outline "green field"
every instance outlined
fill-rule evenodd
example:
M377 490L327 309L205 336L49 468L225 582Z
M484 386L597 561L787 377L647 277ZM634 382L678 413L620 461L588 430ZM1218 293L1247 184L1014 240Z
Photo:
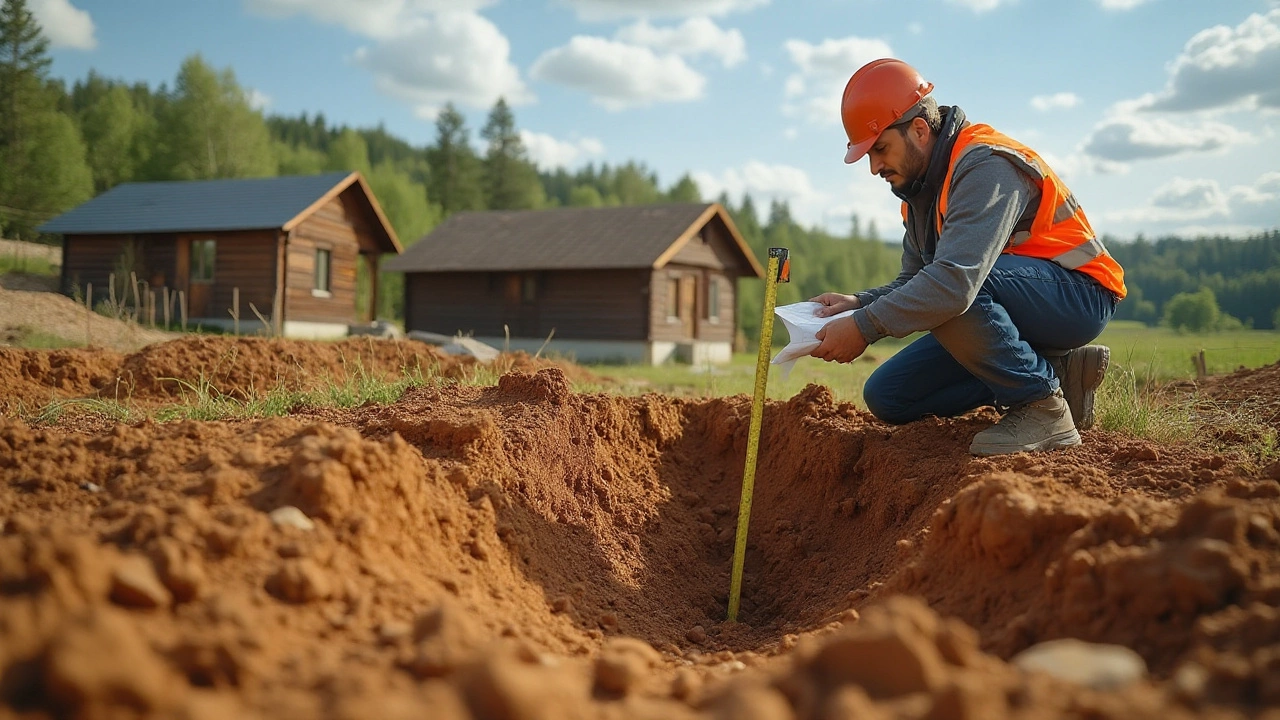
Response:
M1137 322L1117 321L1111 324L1098 341L1112 348L1112 364L1130 370L1141 383L1162 383L1196 377L1191 357L1203 349L1209 374L1225 374L1240 368L1257 368L1280 361L1280 332L1251 330L1201 334L1178 333L1165 328L1152 328ZM582 390L602 390L627 393L659 392L692 396L721 396L753 392L756 358L755 352L735 354L731 364L720 366L695 366L673 363L657 366L631 365L606 365L588 366L597 374L617 381L622 387L581 387ZM768 383L768 398L788 399L810 383L829 386L838 399L861 404L861 386L876 366L910 341L888 338L873 345L864 357L848 365L830 364L814 358L801 358L787 379L783 379L777 367L771 367Z

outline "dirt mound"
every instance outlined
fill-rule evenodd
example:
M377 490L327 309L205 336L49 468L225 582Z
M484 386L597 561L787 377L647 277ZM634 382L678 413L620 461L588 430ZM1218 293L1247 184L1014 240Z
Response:
M29 350L0 348L0 377L4 378L3 388L0 388L0 413L29 412L58 400L92 395L112 385L124 356L112 351L100 349Z
M739 623L723 623L750 404L747 397L701 400L576 394L562 370L504 374L497 386L420 387L390 406L304 411L287 418L235 423L145 423L91 436L0 420L0 703L33 716L337 717L550 718L575 717L935 718L1012 717L1245 717L1280 701L1280 467L1262 476L1219 456L1091 431L1083 446L1050 454L978 459L965 452L971 435L996 417L988 412L889 428L816 386L766 407ZM1136 670L1076 684L1023 670L1022 651L1057 637L1118 644L1135 650ZM1084 660L1062 671L1095 673L1106 663Z
M363 338L351 338L330 342L320 342L270 338L190 336L169 342L151 345L126 358L120 367L120 377L130 396L142 399L175 398L203 387L212 392L242 399L257 398L278 387L294 390L310 389L326 381L341 383L350 378L366 376L381 380L397 379L408 373L418 373L427 377L466 363L419 342Z
M0 287L0 336L10 335L23 336L35 331L61 339L68 343L108 349L121 352L131 352L149 344L175 338L176 334L147 328L134 323L107 317L88 310L83 304L59 293L4 289Z
M225 395L243 400L260 397L280 387L290 390L315 390L365 379L392 381L408 376L474 379L482 372L498 374L514 369L529 372L548 367L559 367L577 382L602 382L589 371L576 365L534 358L522 352L504 354L490 363L480 364L472 357L448 355L425 343L364 337L325 342L283 339L219 336L187 336L165 342L153 344L127 356L101 349L47 351L0 348L0 377L7 379L0 391L0 413L26 412L52 401L93 396L121 402L150 403L176 401L201 395Z
M1210 377L1195 385L1201 394L1224 408L1246 413L1275 430L1280 431L1280 362L1256 369L1241 369L1229 375Z

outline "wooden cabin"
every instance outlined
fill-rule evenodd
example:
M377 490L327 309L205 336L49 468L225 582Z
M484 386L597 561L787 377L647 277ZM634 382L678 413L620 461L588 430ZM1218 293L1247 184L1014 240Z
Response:
M730 361L737 328L737 279L763 277L763 270L723 207L716 203L514 211L463 212L455 214L388 264L386 270L405 272L405 329L472 336L495 347L559 353L583 361L614 361L658 363L671 359L697 363Z
M170 297L172 319L180 316L179 297L184 301L188 325L229 329L237 324L243 333L263 329L258 313L268 320L273 333L296 337L328 337L346 335L351 324L372 319L377 297L377 275L382 254L401 252L399 241L365 180L357 173L340 172L311 176L135 183L122 184L44 224L39 230L63 235L61 291L84 298L92 287L94 303L110 300L112 276L116 300L134 305L131 277L136 279L145 307L151 291L159 307ZM363 318L357 318L357 264L364 261L372 286L371 300Z

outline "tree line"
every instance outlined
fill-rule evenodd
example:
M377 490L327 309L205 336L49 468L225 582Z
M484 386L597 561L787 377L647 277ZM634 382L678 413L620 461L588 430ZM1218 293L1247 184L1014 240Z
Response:
M332 124L320 113L289 117L262 113L230 69L214 69L197 53L182 62L172 84L156 87L106 78L94 72L70 85L49 76L48 42L24 0L2 0L0 14L0 236L40 240L35 228L43 221L123 182L254 177L357 170L364 175L402 242L410 245L450 214L458 211L708 201L689 173L664 188L655 173L640 163L588 164L576 170L539 168L528 156L510 106L501 98L491 107L474 143L464 115L451 104L444 105L435 122L434 141L417 147L382 128L356 128ZM1209 287L1226 315L1254 327L1274 327L1280 299L1280 265L1275 232L1242 241L1219 239L1184 241L1176 238L1107 245L1126 268L1131 298L1120 305L1119 317L1160 323L1172 298ZM889 281L898 272L900 248L880 241L873 222L863 228L856 215L846 236L800 225L785 202L772 202L763 215L748 194L736 203L723 194L715 199L725 206L757 258L765 258L768 246L785 246L793 251L792 282L779 288L778 303L794 302L830 290L850 292ZM739 322L749 339L758 335L763 283L743 282L739 294ZM403 277L389 272L381 280L379 317L402 318ZM361 298L367 298L368 279L361 276Z
M1140 236L1131 242L1104 240L1109 251L1124 268L1129 295L1117 308L1116 318L1142 321L1150 325L1163 324L1180 329L1199 331L1245 327L1264 329L1280 329L1280 230L1271 230L1244 238L1208 237L1193 239L1167 237L1151 242Z

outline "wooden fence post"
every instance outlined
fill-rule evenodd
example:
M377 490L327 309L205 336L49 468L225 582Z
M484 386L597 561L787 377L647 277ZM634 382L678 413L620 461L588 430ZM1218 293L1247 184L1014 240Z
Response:
M1207 372L1205 354L1205 352L1202 348L1197 354L1193 355L1191 359L1196 372L1197 381L1203 381L1207 376Z
M91 323L93 311L93 305L92 301L93 293L93 287L92 283L87 283L86 294L86 306L87 310L86 317L86 347L91 346Z

